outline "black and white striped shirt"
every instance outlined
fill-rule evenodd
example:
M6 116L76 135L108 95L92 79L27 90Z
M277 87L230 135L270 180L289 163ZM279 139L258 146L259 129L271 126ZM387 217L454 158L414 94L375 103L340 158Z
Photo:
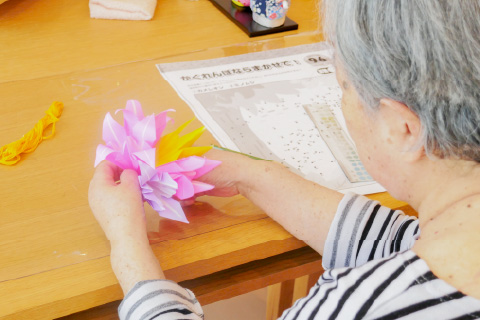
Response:
M323 257L323 265L326 270L306 297L297 301L292 308L285 311L281 320L347 319L480 319L480 300L467 296L434 275L425 262L410 250L419 235L418 221L414 218L381 206L376 202L364 197L348 193L340 204L328 235ZM153 280L139 283L131 290L119 307L120 319L203 319L203 314L200 306L192 293L172 282L163 280Z
M190 290L183 288L173 281L165 280L152 280L139 282L132 288L124 298L119 307L119 318L123 320L126 319L132 320L169 319L194 319L196 320L204 318L202 309L194 295Z

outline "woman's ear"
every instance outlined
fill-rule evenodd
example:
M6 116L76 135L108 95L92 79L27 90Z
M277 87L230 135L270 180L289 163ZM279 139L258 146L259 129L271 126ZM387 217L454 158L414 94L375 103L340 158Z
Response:
M423 145L419 144L422 137L422 131L420 119L409 107L400 102L386 98L380 100L379 113L386 126L389 143L393 143L394 150L398 151L397 156L402 157L405 161L412 162L421 159L425 154Z

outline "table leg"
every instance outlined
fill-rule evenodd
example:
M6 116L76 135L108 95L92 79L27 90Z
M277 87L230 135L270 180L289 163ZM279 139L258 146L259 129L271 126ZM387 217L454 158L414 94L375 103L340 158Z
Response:
M324 270L321 272L316 272L312 274L300 277L293 280L288 280L268 287L267 295L267 305L266 320L274 320L279 318L285 310L289 308L294 304L296 300L300 299L306 296L311 287L313 287Z

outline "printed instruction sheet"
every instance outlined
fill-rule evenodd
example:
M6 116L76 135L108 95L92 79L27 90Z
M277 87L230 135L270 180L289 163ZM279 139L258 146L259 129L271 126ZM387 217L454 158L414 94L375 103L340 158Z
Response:
M209 60L161 64L157 65L159 71L191 108L197 117L218 140L221 146L257 157L281 162L294 172L309 180L344 193L349 191L364 194L380 192L385 190L370 177L359 160L354 144L348 134L340 106L341 92L335 77L335 70L331 60L333 51L325 42L282 49Z

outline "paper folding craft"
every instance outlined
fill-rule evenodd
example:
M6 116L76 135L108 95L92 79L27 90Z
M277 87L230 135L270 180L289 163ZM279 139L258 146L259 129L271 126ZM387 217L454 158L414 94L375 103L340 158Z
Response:
M181 200L191 198L194 194L213 189L212 185L196 181L197 178L210 171L221 163L201 156L212 147L193 147L193 143L200 137L205 128L203 127L182 136L179 135L191 121L187 122L171 133L161 136L168 122L172 120L166 113L174 110L170 109L155 115L144 116L140 103L135 100L128 100L125 109L116 110L123 112L124 126L118 124L108 112L105 117L103 125L103 139L105 144L97 145L95 167L103 160L111 161L122 169L131 169L137 172L143 198L163 217L188 223L180 204L176 199Z

